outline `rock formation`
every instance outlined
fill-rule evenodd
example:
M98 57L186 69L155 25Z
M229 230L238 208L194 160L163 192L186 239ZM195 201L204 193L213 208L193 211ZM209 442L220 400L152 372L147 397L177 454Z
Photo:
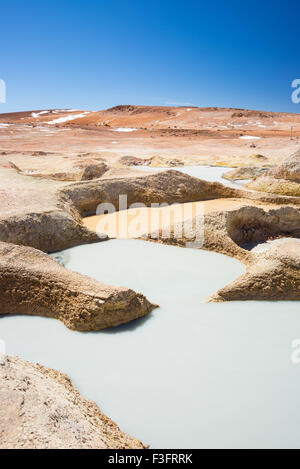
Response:
M96 179L102 177L109 168L108 167L104 162L91 162L90 164L77 166L80 168L82 168L82 170L79 176L79 180L84 181Z
M174 171L168 171L156 174L108 179L100 179L69 184L65 182L30 177L19 174L13 169L0 169L0 179L1 183L0 200L2 207L0 218L0 241L29 246L48 252L60 250L80 244L91 242L99 240L96 234L88 230L82 225L81 216L95 213L98 204L105 202L113 204L119 210L119 195L126 195L128 205L137 202L146 204L166 202L182 202L239 196L242 192L224 186L218 183L211 183ZM18 189L22 186L22 196Z
M225 254L246 262L251 258L251 253L242 247L255 243L263 242L269 239L277 238L286 236L291 237L300 238L300 209L288 206L266 210L260 207L247 205L244 202L239 208L229 209L222 211L215 210L214 212L205 215L204 218L198 216L194 218L172 226L170 230L170 237L166 238L161 236L162 232L156 232L144 235L143 240L148 238L167 244L172 244L183 246L190 242L196 241L200 230L204 229L203 244L203 248L209 250Z
M230 171L226 171L222 176L222 178L234 181L238 180L242 180L251 179L253 178L261 175L267 171L267 168L249 167L239 167L241 168L236 168Z
M300 184L296 182L290 181L288 180L275 178L269 175L265 175L253 180L244 186L252 190L266 192L273 194L283 195L291 197L300 197Z
M269 174L279 179L283 179L291 181L300 183L300 150L289 157L285 159L282 164L269 171Z
M70 161L63 160L64 165L61 164L62 168L60 170L38 169L27 171L29 170L23 170L16 166L14 163L10 162L12 168L16 169L20 173L31 177L35 177L60 181L82 181L96 179L100 178L108 171L109 167L102 161L90 159L84 159L82 162L79 158L74 161L71 158Z
M143 316L150 312L155 307L143 295L139 294L128 288L108 286L81 274L69 270L60 265L48 255L32 248L5 243L0 243L0 308L1 314L20 314L37 315L55 318L63 322L68 328L83 331L97 330L122 324Z
M153 203L180 203L213 199L218 198L240 197L244 196L244 192L227 187L219 183L208 182L182 173L178 171L168 170L159 173L137 177L127 178L121 178L93 181L86 183L76 183L63 188L59 193L62 202L67 206L76 208L81 216L95 213L99 203L111 203L119 211L119 195L126 195L128 206L134 203L142 203L149 206Z
M185 246L200 239L199 234L204 228L203 244L193 246L235 257L247 265L247 273L212 297L211 301L227 301L237 299L283 300L292 299L300 299L300 249L299 244L292 241L284 242L276 247L272 247L267 253L257 254L247 250L246 246L273 238L288 237L300 238L300 210L292 207L284 207L273 209L267 211L262 208L251 206L242 206L242 207L221 212L216 212L206 215L203 220L199 217L186 221L182 224L176 224L172 227L169 238L162 237L160 232L153 232L149 238L148 234L142 238L174 245Z
M66 375L54 370L30 363L17 357L1 356L0 369L0 449L7 449L141 449L146 448L140 441L126 434L111 420L100 411L96 404L82 397Z
M207 182L173 170L165 171L159 173L128 177L114 177L110 179L100 179L75 183L28 177L18 173L15 169L0 168L0 180L1 184L0 197L1 206L0 221L0 241L30 246L47 252L51 252L68 248L80 244L98 241L97 235L84 227L80 217L95 213L98 205L102 203L111 203L118 211L119 207L119 195L127 196L127 205L134 203L143 203L148 206L154 203L178 203L225 198L245 198L268 203L279 203L300 204L300 198L290 198L229 188L219 183ZM20 186L23 192L20 194Z

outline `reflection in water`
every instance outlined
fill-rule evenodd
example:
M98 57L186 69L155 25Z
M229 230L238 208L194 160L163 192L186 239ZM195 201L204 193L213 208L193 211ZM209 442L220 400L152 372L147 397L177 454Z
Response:
M300 368L291 363L291 341L300 336L299 302L257 302L205 303L205 298L241 274L245 268L236 260L214 253L132 240L114 240L95 244L81 246L68 250L68 267L111 284L128 286L143 293L160 306L147 317L117 328L95 333L82 333L71 331L56 320L36 317L5 317L0 320L0 337L6 342L7 352L60 370L68 374L84 396L97 402L103 411L120 425L122 429L155 448L236 447L299 447L300 417L299 395L300 391Z

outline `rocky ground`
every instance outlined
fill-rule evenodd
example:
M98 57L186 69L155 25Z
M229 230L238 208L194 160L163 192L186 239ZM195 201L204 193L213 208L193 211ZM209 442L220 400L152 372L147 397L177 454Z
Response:
M160 214L168 212L169 208L149 208L151 204L178 203L183 210L187 207L184 230L175 220L169 221L170 235L161 239L161 222L129 235L182 246L194 240L191 231L204 228L203 248L235 257L247 265L245 274L212 296L209 301L254 300L300 300L299 244L292 240L283 242L264 253L250 251L247 245L280 237L300 238L300 176L299 151L300 115L231 109L182 107L172 108L137 106L119 106L105 111L47 110L0 115L0 264L1 314L31 314L53 317L60 320L69 328L79 330L96 330L124 323L149 313L154 307L141 293L125 288L109 286L70 271L57 263L47 254L80 244L104 241L114 234L106 230L97 235L96 226L103 215L94 216L100 203L113 204L121 217L131 214L120 203L119 194L125 195L127 204L142 203L147 206L141 210L146 217L155 210ZM60 374L9 356L0 366L3 377L0 387L0 447L78 447L119 448L144 447L141 443L125 435L92 404L80 397L68 380ZM178 166L192 164L205 164L227 166L234 168L226 177L233 180L252 179L245 188L233 189L220 184L200 180L174 170L152 174L139 171L139 165L158 166Z
M7 449L98 449L141 449L146 448L141 442L121 431L117 425L102 413L96 404L83 398L67 376L55 370L49 369L37 364L35 365L19 358L2 355L0 365L0 449Z

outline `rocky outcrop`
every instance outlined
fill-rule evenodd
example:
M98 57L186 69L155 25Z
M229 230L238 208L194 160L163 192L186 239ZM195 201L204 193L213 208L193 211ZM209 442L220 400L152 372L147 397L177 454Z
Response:
M221 253L238 259L245 263L251 262L251 256L249 252L241 247L232 240L228 234L226 227L226 212L216 212L210 215L206 215L203 219L200 215L184 221L184 223L177 223L170 227L169 231L166 236L166 231L164 227L159 230L141 236L142 239L148 240L165 244L175 245L185 247L198 248Z
M242 247L256 243L263 242L270 239L288 236L289 237L300 238L300 210L289 206L273 209L267 211L261 208L250 206L246 206L236 210L228 211L226 215L226 230L229 237L238 245Z
M32 212L0 219L0 241L22 245L31 246L46 252L52 252L65 249L75 245L89 243L99 241L99 237L84 227L74 212L74 216L69 212L57 209L47 212Z
M133 156L127 155L129 156L122 156L118 161L121 165L128 166L146 166L150 164L151 162L151 158L144 159Z
M116 210L123 209L119 205L119 195L123 195L123 203L127 201L127 207L133 203L143 203L148 206L154 203L177 203L225 198L241 197L268 203L279 203L300 204L300 198L291 198L232 189L221 184L204 181L198 179L174 170L164 171L159 173L128 177L117 177L72 183L35 178L22 175L13 169L6 169L0 168L0 179L1 183L0 198L1 205L0 224L0 241L30 246L48 252L60 250L80 244L99 240L96 234L85 228L82 223L81 216L95 213L98 205L102 203L112 203ZM19 187L23 188L20 196Z
M267 171L267 168L249 167L242 167L240 168L236 168L230 171L225 171L227 172L223 173L222 178L233 181L240 180L252 179L253 178L261 175Z
M256 179L248 184L247 187L254 190L296 197L300 197L300 149L298 151L284 160L282 164L272 169L264 176L256 178Z
M29 177L19 174L13 169L0 169L0 178L1 182L0 199L2 206L0 217L0 241L30 246L49 252L60 250L80 244L99 240L96 234L88 230L82 225L81 216L95 213L99 203L112 203L118 211L119 207L119 195L127 196L127 205L137 202L146 204L168 202L186 202L196 200L205 200L214 198L239 196L240 191L228 188L220 184L203 181L175 171L168 171L157 174L128 177L116 177L112 179L101 179L69 184L63 182ZM22 196L20 196L19 187L22 187Z
M292 241L283 241L278 245L270 247L267 251L256 255L252 264L248 266L246 273L233 282L229 285L223 288L211 297L211 301L256 300L300 300L300 248L299 243Z
M0 364L0 449L7 449L141 449L146 448L140 441L124 433L115 423L102 413L95 403L83 398L67 376L55 370L36 365L16 357L2 356Z
M0 170L0 176L3 183L0 195L3 205L0 221L0 241L29 246L48 252L60 250L83 243L99 241L97 234L84 227L80 216L95 212L99 203L112 203L116 210L120 210L134 203L143 203L148 206L154 203L177 203L225 198L240 198L269 203L299 203L300 199L250 192L228 188L218 183L212 183L200 180L173 170L147 175L131 177L120 177L68 184L56 181L42 180L19 175L14 169ZM19 264L7 262L7 243L3 248L2 276L5 293L1 305L3 313L38 314L60 318L68 327L84 330L98 329L127 322L148 312L151 307L139 296L129 290L125 293L110 287L95 285L93 289L93 295L89 295L92 280L82 282L78 275L59 271L48 261L44 262L42 274L34 261L22 262L24 251L20 252ZM206 215L204 248L236 257L246 263L251 263L251 255L242 245L248 242L281 236L299 236L299 211L295 208L284 207L266 212L262 209L250 206L235 210L227 210ZM184 245L187 239L171 236L169 242ZM49 293L52 275L55 279L55 287L53 295ZM16 290L14 279L17 274L19 290ZM123 207L119 205L119 195L123 195ZM22 198L17 189L22 186ZM105 300L99 307L99 300Z
M122 178L105 179L93 181L72 184L65 187L58 192L58 196L61 200L61 204L70 211L76 209L81 216L85 216L95 214L99 204L104 203L112 204L116 210L120 210L128 208L131 204L138 203L142 203L147 206L151 206L151 204L171 203L181 203L226 198L241 198L270 203L276 203L280 204L289 203L300 204L300 198L290 198L266 194L257 194L253 192L231 188L217 182L209 182L196 178L175 170L168 170L154 174ZM122 200L122 206L119 205L120 200L119 195L125 196Z
M258 299L262 300L275 299L279 300L300 299L300 244L292 241L284 242L277 247L273 247L267 253L257 254L246 249L251 244L282 237L289 237L300 238L300 210L292 207L284 207L267 210L252 206L242 206L242 207L221 212L215 212L207 215L203 218L199 216L179 224L172 226L169 237L163 236L161 231L147 234L141 238L168 244L200 248L232 256L243 262L248 268L247 273L212 297L211 301L221 301L237 299ZM264 264L267 272L260 275L264 270ZM259 282L255 280L258 274Z
M79 180L84 181L90 180L97 179L101 177L108 171L109 167L103 162L94 162L84 166L79 176Z
M279 179L283 179L295 182L300 183L300 150L284 160L282 164L276 167L269 171L269 175Z
M49 256L35 249L0 242L0 314L20 314L37 315L59 319L69 328L80 331L99 330L105 328L122 324L143 316L150 312L155 307L144 296L128 288L108 286L88 277L69 270L60 265Z
M284 237L291 237L300 238L300 209L289 206L266 210L260 207L245 205L241 205L241 207L234 209L228 209L224 211L216 211L202 216L197 216L181 223L177 223L171 226L170 234L167 238L162 230L146 234L141 238L157 241L166 244L173 244L181 246L185 246L189 243L196 243L194 247L199 247L231 256L236 258L247 264L252 262L253 254L246 249L250 245L254 243L263 242L269 239Z

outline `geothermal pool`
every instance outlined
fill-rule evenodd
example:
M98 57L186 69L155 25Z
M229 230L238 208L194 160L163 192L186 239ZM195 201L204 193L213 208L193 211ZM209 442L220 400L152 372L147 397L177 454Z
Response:
M143 293L151 300L161 305L147 317L121 327L95 333L82 333L71 331L54 319L34 317L1 317L0 322L0 338L6 341L6 352L60 370L68 374L84 396L91 399L124 430L156 448L204 448L299 447L300 419L300 365L291 363L292 341L300 337L299 302L257 302L205 303L205 298L241 274L245 269L238 261L216 253L157 244L139 240L112 240L105 242L72 248L60 254L67 267L111 284L127 286Z
M169 170L176 170L188 175L202 179L211 182L219 182L228 187L237 188L241 189L243 184L244 184L250 180L231 181L221 177L223 174L232 170L232 168L224 167L219 167L208 166L196 165L194 166L165 167L138 166L137 165L137 169L148 172L157 172Z

